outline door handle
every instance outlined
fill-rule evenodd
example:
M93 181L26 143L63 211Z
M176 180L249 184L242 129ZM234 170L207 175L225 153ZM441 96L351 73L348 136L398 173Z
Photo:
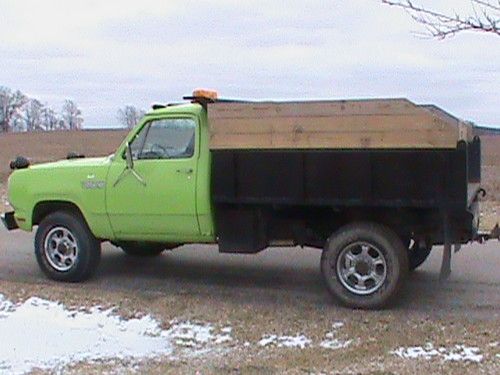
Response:
M187 174L191 174L193 173L193 169L191 168L184 168L180 169L176 169L178 170L175 172L180 173Z

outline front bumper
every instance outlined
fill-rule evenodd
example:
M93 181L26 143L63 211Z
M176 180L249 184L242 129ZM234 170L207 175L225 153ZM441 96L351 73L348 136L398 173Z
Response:
M0 215L0 218L2 221L7 230L14 230L19 228L17 223L14 217L14 212L12 211L13 212L4 213Z

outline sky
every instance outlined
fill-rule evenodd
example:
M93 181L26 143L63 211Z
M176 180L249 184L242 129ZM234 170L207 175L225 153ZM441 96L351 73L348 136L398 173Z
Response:
M199 86L216 89L221 97L255 99L330 99L393 97L404 97L421 104L433 103L463 119L487 126L500 126L500 40L498 36L476 33L464 33L442 41L415 35L423 30L402 10L382 4L380 0L292 0L282 1L260 0L233 1L225 0L104 0L0 0L0 85L20 90L56 108L60 107L65 98L74 99L82 109L86 127L112 127L118 125L117 110L128 103L145 109L152 103L176 102ZM420 0L420 4L446 11L470 11L469 0Z

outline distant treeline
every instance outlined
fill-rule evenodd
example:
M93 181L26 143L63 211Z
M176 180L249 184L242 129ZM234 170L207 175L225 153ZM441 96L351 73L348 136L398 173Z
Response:
M40 131L69 130L81 129L84 121L82 112L76 102L70 99L66 99L59 112L36 98L32 98L18 90L15 91L5 86L0 86L0 133L13 132ZM117 119L124 128L133 128L146 112L131 105L128 105L118 110L117 115Z
M83 122L82 113L77 104L72 100L66 99L60 111L57 111L35 98L31 98L25 94L18 90L14 91L8 87L0 86L0 132L44 131L81 129Z

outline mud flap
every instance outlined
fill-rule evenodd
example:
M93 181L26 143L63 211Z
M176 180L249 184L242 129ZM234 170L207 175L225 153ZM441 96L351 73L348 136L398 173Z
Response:
M0 218L6 229L10 231L13 230L18 229L18 226L16 221L15 220L14 216L14 212L9 212L0 215Z
M452 253L451 248L451 244L447 243L445 243L443 251L443 254L441 268L439 278L439 282L443 282L447 280L451 274L451 255Z
M451 274L451 263L452 249L450 237L450 226L448 214L445 212L443 216L444 245L441 268L439 277L439 281L443 282L447 280Z

